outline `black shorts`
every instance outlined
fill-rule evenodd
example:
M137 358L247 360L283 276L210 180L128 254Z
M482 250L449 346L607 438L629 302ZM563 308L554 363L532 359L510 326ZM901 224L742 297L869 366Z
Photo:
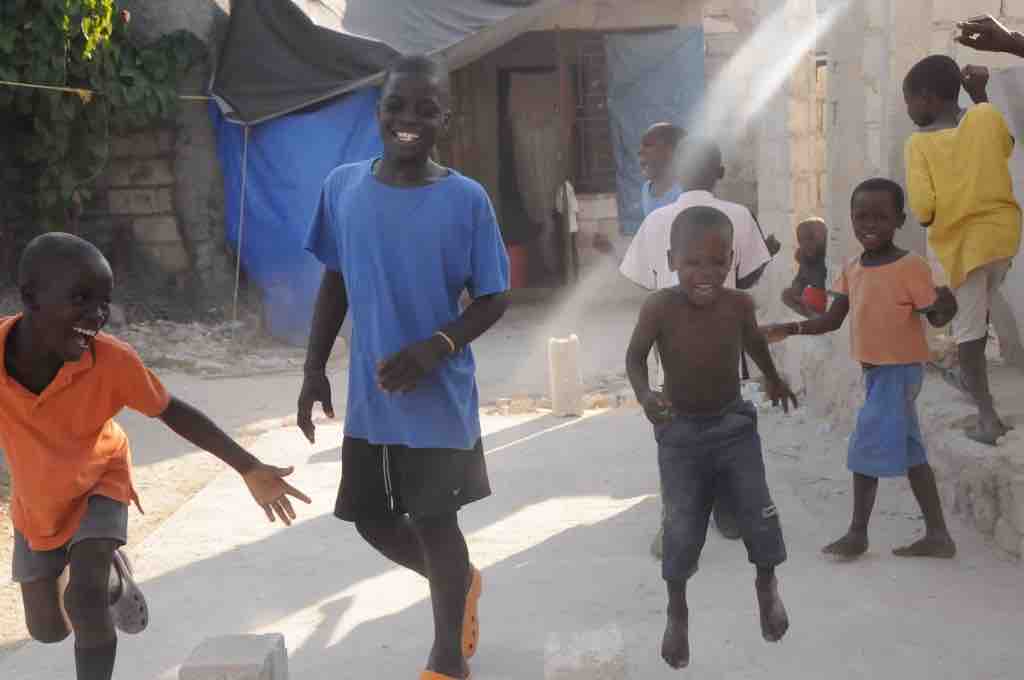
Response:
M352 521L384 518L407 514L414 517L429 517L456 512L465 505L483 499L491 494L482 443L479 439L473 449L425 449L394 445L374 445L362 439L345 437L342 449L342 475L334 513L341 520Z

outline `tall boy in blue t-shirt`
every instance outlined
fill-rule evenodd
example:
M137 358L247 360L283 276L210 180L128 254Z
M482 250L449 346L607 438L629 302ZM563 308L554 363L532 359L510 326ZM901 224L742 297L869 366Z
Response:
M341 483L334 514L354 523L361 536L392 561L429 579L435 622L435 639L422 680L470 677L466 660L475 653L479 635L476 608L481 588L480 573L469 562L467 546L456 516L461 507L491 494L481 442L474 358L468 345L497 322L506 310L509 275L507 256L491 203L481 185L432 161L429 154L450 119L448 74L442 66L422 56L397 59L385 78L377 113L384 157L335 169L326 179L306 245L326 267L316 305L298 407L300 427L311 442L315 439L310 410L316 401L333 417L330 386L324 368L345 316L351 311L353 324ZM460 314L459 299L466 290L473 302Z

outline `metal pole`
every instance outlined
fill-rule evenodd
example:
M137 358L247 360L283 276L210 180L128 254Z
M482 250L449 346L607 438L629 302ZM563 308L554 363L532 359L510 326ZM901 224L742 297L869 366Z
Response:
M243 240L247 181L247 157L249 141L250 127L245 124L243 136L242 171L239 211L236 267L233 300L233 310L232 321L238 321L238 306L240 282L240 276Z

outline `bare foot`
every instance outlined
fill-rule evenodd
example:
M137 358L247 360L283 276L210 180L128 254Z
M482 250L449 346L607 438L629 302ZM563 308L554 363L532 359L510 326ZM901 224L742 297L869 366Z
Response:
M675 669L684 669L690 664L690 652L688 636L688 610L681 615L669 615L664 633L662 647L662 657L669 666Z
M956 546L949 534L939 534L937 535L927 535L921 539L909 545L894 549L893 554L900 557L928 557L946 559L952 559L956 554Z
M779 642L785 635L789 627L789 621L787 613L778 591L778 581L774 576L769 583L765 585L757 584L756 589L757 597L760 614L760 621L763 638L769 642Z
M823 554L830 555L841 559L850 560L858 558L866 552L869 546L867 534L851 531L838 540L826 546L822 550Z

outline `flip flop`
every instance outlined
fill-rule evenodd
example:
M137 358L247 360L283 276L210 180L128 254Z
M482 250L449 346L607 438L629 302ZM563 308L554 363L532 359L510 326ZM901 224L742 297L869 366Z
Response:
M480 631L478 612L478 604L482 589L482 576L479 570L470 564L472 576L471 584L467 594L464 615L462 637L462 649L464 658L469 659L476 653L479 641Z
M421 673L420 680L463 680L461 679L455 678L429 670L425 670ZM464 680L470 680L470 676L468 674Z
M147 627L149 620L148 606L144 596L133 578L133 571L127 556L120 550L116 550L113 555L112 566L116 570L121 582L121 592L119 597L111 606L111 612L114 624L121 631L128 634L138 634Z

